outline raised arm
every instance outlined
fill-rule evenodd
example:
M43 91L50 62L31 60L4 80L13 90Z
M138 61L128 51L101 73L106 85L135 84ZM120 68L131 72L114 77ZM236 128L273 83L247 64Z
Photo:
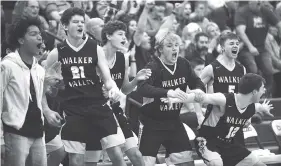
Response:
M146 5L143 10L138 22L137 27L137 29L133 37L133 39L136 45L139 46L141 42L141 37L142 39L143 34L145 31L146 23L147 25L148 13L151 6L152 8L152 5L146 4Z

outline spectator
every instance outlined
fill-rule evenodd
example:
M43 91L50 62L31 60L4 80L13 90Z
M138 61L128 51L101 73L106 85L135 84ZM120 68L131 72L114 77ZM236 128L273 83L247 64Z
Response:
M163 22L164 15L166 4L166 2L160 1L155 1L155 5L154 6L149 14L146 27L146 31L149 36L154 37L158 31Z
M45 18L44 17L39 15L39 4L37 0L30 0L28 1L18 1L15 5L13 13L13 17L12 18L13 22L17 20L17 19L26 18L32 18L39 17L40 21L41 21L41 25L43 29L49 29L49 25Z
M194 43L191 43L186 50L185 54L185 58L190 61L191 61L197 58L202 59L207 64L211 63L210 62L207 55L208 53L209 38L207 34L203 32L200 32L195 35Z
M34 57L40 52L40 46L42 43L42 39L40 31L40 20L35 18L29 19L20 19L16 22L14 22L10 28L8 40L10 45L13 45L18 50L9 54L1 62L1 84L4 88L1 88L1 101L3 101L3 109L1 105L0 113L2 114L2 118L4 129L5 151L5 165L24 165L28 156L31 162L26 165L33 166L47 166L46 150L44 141L43 120L43 111L41 102L43 93L43 83L45 72L43 68L38 64Z
M104 21L102 19L98 18L91 18L86 24L86 26L87 34L97 41L100 44L98 45L102 45L101 32L104 25Z
M196 23L190 23L184 27L182 34L183 48L184 50L188 48L186 47L188 47L190 43L194 42L194 38L197 33L202 32L202 30L200 26Z
M199 1L195 2L195 8L194 12L190 14L190 19L191 21L196 23L200 25L199 26L203 29L204 29L206 25L209 21L206 16L207 16L207 9L208 11L207 5L205 1Z
M236 10L238 6L238 2L234 1L227 1L223 6L213 10L208 16L208 19L211 21L215 22L219 27L221 31L222 31L229 28L233 30L234 30L235 26L234 25L234 20L235 10Z
M281 27L281 23L275 14L267 8L261 5L261 2L254 1L250 1L245 5L238 9L235 16L235 24L237 32L240 38L241 38L245 45L239 54L238 59L246 68L247 72L254 73L258 73L258 69L260 69L266 81L267 96L270 97L272 88L273 80L272 76L273 74L272 63L271 56L265 48L265 41L268 31L269 25L277 26L280 33Z
M185 1L181 4L179 4L179 5L175 7L176 12L180 14L177 17L177 18L179 21L179 27L177 33L178 35L182 36L182 32L185 26L190 22L190 18L189 18L191 13L192 13L191 5L189 1Z

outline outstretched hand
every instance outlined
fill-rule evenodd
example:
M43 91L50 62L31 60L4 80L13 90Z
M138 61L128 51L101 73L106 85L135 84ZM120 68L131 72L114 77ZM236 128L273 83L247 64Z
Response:
M136 75L136 79L139 81L146 80L150 77L152 72L151 73L151 69L143 69L139 71Z
M261 108L259 112L262 116L268 115L267 116L273 117L275 116L271 113L269 112L274 108L272 104L270 104L270 101L266 99L265 99L261 105Z

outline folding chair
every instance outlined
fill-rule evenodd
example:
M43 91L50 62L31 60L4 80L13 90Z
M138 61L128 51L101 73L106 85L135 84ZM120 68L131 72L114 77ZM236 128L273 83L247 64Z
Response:
M279 148L279 152L281 153L281 138L280 140L281 134L281 120L273 120L271 123L271 128L273 132L274 136L274 137Z
M256 129L250 124L247 128L243 128L244 138L245 139L249 138L254 137L257 143L259 148L262 149L264 149L263 145L262 145L260 140L259 139Z

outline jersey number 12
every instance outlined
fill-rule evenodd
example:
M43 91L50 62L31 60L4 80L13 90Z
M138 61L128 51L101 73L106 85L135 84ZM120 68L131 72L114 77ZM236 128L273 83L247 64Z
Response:
M228 138L233 138L236 134L239 129L239 127L230 127L229 131L226 137L224 138L230 139Z
M85 66L71 66L71 70L73 77L73 79L76 79L85 78L84 67Z

